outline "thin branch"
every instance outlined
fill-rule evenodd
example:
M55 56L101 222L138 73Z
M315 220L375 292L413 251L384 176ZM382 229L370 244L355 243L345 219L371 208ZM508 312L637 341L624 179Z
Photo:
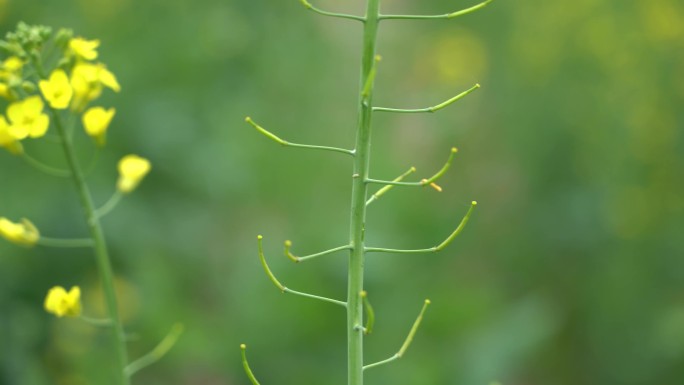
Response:
M101 219L113 210L118 204L122 200L123 194L117 189L109 199L106 203L99 208L95 210L95 216Z
M368 299L367 291L362 291L360 294L363 302L367 317L367 322L364 328L364 334L371 334L372 332L375 320L375 316L374 311Z
M380 15L379 20L410 20L433 19L449 19L454 18L468 14L474 12L483 8L494 0L488 0L471 7L458 11L446 14L436 15Z
M81 314L78 318L85 322L91 325L101 327L112 327L114 324L111 319L105 318L104 319L98 318L94 318L82 315Z
M380 189L369 198L366 202L366 206L370 205L374 201L378 199L394 187L394 185L388 184ZM394 182L399 182L403 180L407 176L416 171L416 167L412 167L404 173L391 181Z
M38 160L30 156L24 152L20 155L27 163L35 168L40 171L49 175L57 177L71 177L70 171L56 168L45 164Z
M373 112L383 112L406 113L432 113L448 106L461 99L475 90L481 87L478 83L469 89L449 99L437 105L425 108L417 109L401 109L393 108L377 107L373 107Z
M245 343L240 345L241 350L242 362L245 372L249 379L252 384L253 385L261 385L255 377L250 367L246 357L246 347Z
M182 333L184 328L183 325L178 323L174 325L170 332L166 336L153 350L126 366L124 371L125 375L129 377L136 373L140 370L160 360L165 355L166 355L175 344Z
M445 174L451 165L455 154L459 151L454 146L451 151L448 159L441 169L435 174L431 177L427 179L424 179L419 182L405 182L393 180L394 181L388 181L373 179L366 179L366 183L381 184L385 185L408 186L412 186L417 187L431 185L439 191L442 189L437 186L434 186L433 183L435 182Z
M396 353L391 357L387 359L371 364L363 366L364 371L371 368L377 367L381 365L389 363L398 359L403 356L410 345L421 323L424 314L427 308L431 303L429 299L426 299L421 310L412 327L409 332L408 336L397 353Z
M471 205L468 211L461 221L457 228L441 243L437 246L429 248L421 249L395 249L372 247L368 247L364 250L367 252L375 252L398 253L424 253L437 252L442 250L446 247L459 235L466 225L473 211L477 204L477 201L472 201Z
M274 141L284 146L317 150L322 150L343 153L349 155L354 156L355 152L351 150L341 148L325 146L312 145L293 143L284 140L255 123L250 117L246 117L245 121L254 127L258 131L265 136Z
M338 251L351 249L351 245L347 245L341 246L327 250L321 252L300 257L292 254L290 250L292 245L291 241L287 240L284 244L285 254L289 259L296 263L297 263L318 257L330 254Z
M65 239L53 238L45 237L41 235L36 243L42 246L58 248L84 248L93 247L94 243L92 239L88 238L78 239Z
M377 68L378 64L382 59L380 55L375 55L374 60L368 76L364 85L361 95L364 100L366 100L370 94L374 84L375 78L377 74Z
M262 240L263 238L260 234L257 238L258 242L258 246L259 256L261 263L265 271L269 278L275 286L279 288L283 293L289 293L309 298L316 299L327 302L342 306L346 308L348 304L345 302L306 293L293 290L286 287L279 282L270 269L265 259L262 244Z
M300 3L307 9L319 14L332 17L348 19L364 22L366 21L365 17L358 16L354 15L330 12L319 9L310 4L307 0L300 0Z

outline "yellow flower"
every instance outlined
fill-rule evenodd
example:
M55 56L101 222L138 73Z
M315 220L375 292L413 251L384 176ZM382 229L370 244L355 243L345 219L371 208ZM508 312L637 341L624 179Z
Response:
M43 136L47 131L49 124L49 118L43 111L44 104L40 96L36 95L21 101L10 104L7 110L7 114L11 123L9 129L9 133L16 139L20 140L27 137L36 138Z
M72 109L76 111L80 111L84 109L88 103L100 96L102 91L103 86L110 88L116 92L120 92L120 86L115 76L102 64L79 63L75 66L72 72L71 83L74 93L74 97L72 101Z
M103 146L106 141L106 132L111 121L115 114L115 109L113 108L106 110L102 107L94 107L87 110L82 117L84 127L87 134L95 139L99 146Z
M40 80L39 85L41 92L52 108L59 109L64 109L68 107L72 97L73 93L69 80L66 74L63 70L59 69L52 72L50 76L49 80Z
M100 43L100 40L87 40L81 37L72 38L69 42L69 48L74 54L80 58L87 60L95 60L98 56L97 49Z
M80 300L81 293L79 287L77 286L72 287L68 293L62 286L55 286L49 290L44 303L44 307L47 312L55 314L58 317L68 316L73 317L80 316L82 308Z
M11 100L16 96L11 92L10 85L13 84L17 84L21 82L21 70L23 66L23 62L18 57L12 56L0 63L0 96L5 98Z
M9 125L6 120L5 117L0 115L0 146L5 148L13 154L18 155L23 153L23 147L20 142L15 139L9 132Z
M151 169L151 165L148 160L136 155L127 155L121 159L118 165L119 177L117 184L117 189L123 193L128 193L134 190L140 182Z
M11 56L2 62L0 66L0 79L7 80L15 76L19 75L24 64L22 60L15 56Z
M16 244L31 246L35 244L40 237L39 231L37 229L28 219L22 219L21 223L15 223L4 217L0 217L0 235L9 241Z

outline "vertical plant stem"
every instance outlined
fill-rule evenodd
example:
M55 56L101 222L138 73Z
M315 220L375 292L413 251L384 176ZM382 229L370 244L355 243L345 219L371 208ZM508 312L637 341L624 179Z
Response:
M352 247L350 255L348 276L347 311L348 357L348 385L363 385L363 304L361 294L363 289L365 235L365 226L367 187L366 180L369 174L371 130L372 102L373 86L366 87L375 65L376 41L379 18L379 0L368 0L363 37L363 50L359 91L360 95L358 125L356 139L351 206L350 243Z
M106 243L99 218L96 214L91 194L83 176L83 173L74 152L72 141L57 110L51 109L53 121L61 140L66 159L78 192L85 217L94 246L95 255L105 297L109 317L112 323L112 332L116 353L116 362L118 379L117 383L123 385L130 385L130 379L125 373L125 369L128 363L124 330L119 315L111 264L107 249Z

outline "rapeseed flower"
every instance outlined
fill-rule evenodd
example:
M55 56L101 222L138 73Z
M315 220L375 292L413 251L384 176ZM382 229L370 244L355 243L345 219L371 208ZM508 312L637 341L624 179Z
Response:
M82 308L80 298L81 294L79 286L72 287L68 293L62 286L55 286L49 290L44 303L44 307L47 312L54 314L58 317L68 316L73 317L80 316Z
M11 77L20 75L24 62L19 58L15 56L11 56L4 60L0 66L0 79L5 80L9 80Z
M36 244L40 237L39 231L37 229L28 219L22 219L21 223L15 223L4 217L0 217L0 235L9 241L16 244L30 246Z
M0 147L4 147L13 154L18 155L23 153L23 147L20 142L13 137L10 133L9 129L9 125L6 120L5 117L0 115Z
M52 108L59 109L64 109L68 107L72 97L73 91L66 73L63 70L59 69L52 72L50 76L49 80L40 80L39 85L41 92Z
M148 160L136 155L127 155L121 159L118 165L119 175L117 186L118 191L125 193L129 193L134 190L141 181L150 170L152 166Z
M16 139L20 140L27 137L36 138L44 136L48 129L49 123L49 117L43 111L44 104L41 98L36 95L21 101L10 104L7 110L7 114L10 121L9 133Z
M85 112L82 118L84 128L87 134L95 139L99 146L104 146L106 139L106 132L115 113L115 109L113 108L106 110L102 107L92 107Z
M69 48L74 55L82 59L87 60L95 60L98 56L97 48L100 44L100 40L87 40L81 37L72 38L69 42Z
M13 99L13 96L11 92L11 85L20 83L21 79L21 70L23 66L23 62L17 56L12 56L4 60L0 65L0 96L7 99Z
M74 92L74 96L71 105L73 110L78 111L83 110L89 102L98 98L101 94L103 86L111 89L116 92L119 92L121 88L114 74L109 71L103 64L79 63L72 69L71 84Z

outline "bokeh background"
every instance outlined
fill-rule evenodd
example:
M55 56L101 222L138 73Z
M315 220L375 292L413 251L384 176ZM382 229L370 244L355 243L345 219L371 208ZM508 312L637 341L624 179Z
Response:
M453 167L440 183L445 191L397 188L370 207L367 231L370 244L391 247L428 247L439 243L453 228L475 198L480 204L467 229L446 251L433 255L371 255L367 262L367 285L377 316L376 330L365 345L368 362L387 358L398 349L426 296L434 302L405 358L367 373L368 384L486 384L495 380L507 385L677 384L684 380L684 70L684 3L677 0L593 0L557 1L498 0L482 11L456 20L386 22L380 29L379 52L383 57L376 85L378 105L411 108L433 105L479 82L483 88L436 115L375 115L372 175L389 180L414 165L422 177L441 167L452 145L460 149ZM354 139L361 36L358 24L307 13L296 0L0 0L0 28L3 35L20 21L74 29L78 35L102 40L100 56L124 86L120 94L108 93L101 103L118 109L106 146L89 181L97 200L103 203L114 188L117 158L128 153L142 154L154 162L150 177L105 220L133 358L149 350L179 321L187 332L166 358L135 376L135 384L247 385L240 363L238 345L245 341L255 374L263 384L345 384L344 312L334 306L278 293L262 272L256 253L256 234L263 234L272 269L288 287L344 299L346 257L341 254L295 266L282 255L282 241L292 239L295 253L305 254L344 244L348 234L351 163L340 155L281 148L243 123L246 114L287 140L351 147ZM24 249L3 241L0 245L0 384L111 384L108 334L72 319L55 319L42 310L43 296L52 285L82 286L87 314L102 312L94 260L87 250ZM0 215L15 219L28 216L47 236L78 237L86 232L71 181L44 176L3 150L0 154ZM445 13L472 5L466 0L386 1L381 6L388 13ZM321 8L363 14L363 1L317 0ZM51 144L28 143L30 154L60 164L60 151ZM86 162L96 150L83 138L81 156Z

